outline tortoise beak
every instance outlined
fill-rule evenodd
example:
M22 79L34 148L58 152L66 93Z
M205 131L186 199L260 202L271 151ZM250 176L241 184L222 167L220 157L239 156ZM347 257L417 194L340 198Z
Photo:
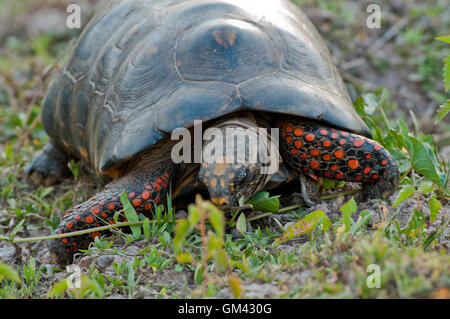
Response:
M225 196L219 196L211 195L211 200L216 206L221 207L225 207L229 206L230 203L229 198L228 198Z

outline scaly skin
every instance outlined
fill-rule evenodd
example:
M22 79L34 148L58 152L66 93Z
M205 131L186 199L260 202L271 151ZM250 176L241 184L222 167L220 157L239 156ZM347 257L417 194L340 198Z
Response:
M285 162L291 167L307 175L322 177L353 182L362 182L365 198L372 198L379 197L386 198L394 191L399 179L399 172L394 160L388 151L375 141L359 135L327 127L314 122L307 121L300 119L286 119L276 122L280 130L280 151Z
M76 206L65 214L56 232L58 234L62 234L106 225L114 223L114 214L123 208L120 198L120 194L124 191L128 194L128 198L138 214L142 214L149 216L154 204L158 205L165 200L170 182L175 173L175 167L171 161L152 166L151 164L134 172L131 172L124 177L106 186L105 190L95 195L80 205ZM52 262L63 265L71 262L74 253L81 249L87 249L94 238L109 234L109 231L95 232L83 235L67 237L52 240L50 243L50 250L52 258ZM119 221L126 221L124 217Z

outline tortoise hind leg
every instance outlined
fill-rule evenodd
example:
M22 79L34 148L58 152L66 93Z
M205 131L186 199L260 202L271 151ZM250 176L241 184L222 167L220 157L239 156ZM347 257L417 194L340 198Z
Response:
M27 178L36 186L43 185L47 186L55 184L62 178L70 176L70 171L67 165L70 157L66 152L50 142L34 157L31 163L26 166L24 171Z
M104 190L98 193L83 203L74 207L65 213L63 218L56 232L58 234L63 234L106 225L115 223L114 216L116 212L121 210L123 206L120 200L120 195L125 191L131 204L132 204L138 214L150 215L152 209L152 205L162 203L165 199L170 186L170 182L176 173L176 166L169 160L158 164L150 163L135 170L130 172L122 178L107 185ZM74 253L81 249L87 249L94 238L109 234L108 230L100 232L99 231L86 234L55 239L50 241L50 250L52 262L57 264L64 265L71 263ZM125 217L120 217L119 221L126 221Z

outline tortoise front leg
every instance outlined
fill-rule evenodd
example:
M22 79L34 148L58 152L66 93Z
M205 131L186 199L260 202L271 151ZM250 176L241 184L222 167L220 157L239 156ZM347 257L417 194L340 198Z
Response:
M385 199L394 192L399 180L399 171L391 154L377 142L362 136L352 133L327 127L319 124L299 119L286 119L278 122L277 125L280 129L280 149L284 161L291 167L307 175L322 177L352 182L363 182L363 198L381 198Z
M128 198L138 214L142 214L149 215L154 204L158 205L164 201L169 188L170 182L176 172L175 166L170 160L159 164L150 163L130 173L120 179L107 185L103 191L95 195L83 203L78 205L66 212L56 232L58 234L62 234L106 225L114 223L114 214L123 208L120 198L121 193L125 191L128 195ZM105 234L109 234L109 230L102 232L95 232L78 236L74 236L55 239L50 242L50 249L52 262L62 265L72 262L73 254L82 249L87 249L95 237L99 237Z

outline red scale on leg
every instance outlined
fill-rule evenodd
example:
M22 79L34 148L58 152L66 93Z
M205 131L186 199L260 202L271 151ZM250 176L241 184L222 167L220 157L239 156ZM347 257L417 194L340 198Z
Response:
M295 128L294 131L294 135L298 137L302 135L303 135L303 130L300 128Z
M142 200L140 198L136 198L132 201L132 205L135 207L140 207L138 206L142 205Z
M355 147L359 147L363 145L364 143L363 139L359 138L355 140L353 144Z
M333 139L338 139L339 138L339 134L337 133L332 133L330 137Z
M335 178L339 179L343 179L344 178L344 174L342 172L338 172L335 174Z
M315 169L319 168L319 164L320 165L318 161L314 160L310 162L310 167L315 170Z
M100 207L96 206L95 206L90 209L91 213L95 214L93 215L98 215L100 212Z
M314 134L310 133L308 134L306 134L305 137L304 137L307 142L313 142L315 138Z
M293 137L289 135L288 137L287 135L285 139L288 144L291 144L293 140Z
M142 199L146 201L147 200L149 199L151 194L150 191L146 190L144 190L141 196L142 196Z

